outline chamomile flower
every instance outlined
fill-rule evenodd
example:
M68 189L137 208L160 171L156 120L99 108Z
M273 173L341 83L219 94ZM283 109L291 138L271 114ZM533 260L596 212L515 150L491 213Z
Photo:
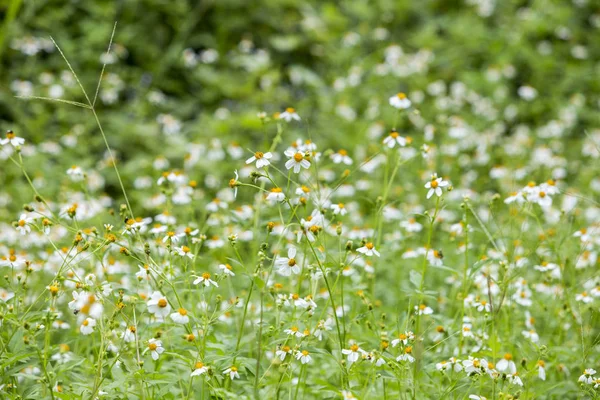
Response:
M276 350L276 356L283 362L288 354L292 354L293 352L290 346L285 345L280 347Z
M500 372L505 372L508 374L514 374L517 372L516 365L512 359L513 358L511 354L510 353L506 353L502 359L496 364L496 369Z
M435 193L439 198L442 194L442 188L448 186L448 182L443 180L441 177L437 177L437 174L434 173L432 176L430 181L426 183L424 187L427 189L429 189L427 195L427 199L431 198Z
M406 146L407 142L406 138L400 136L398 132L394 130L392 130L388 136L383 140L383 144L390 148L393 148L397 145L401 147L402 147Z
M406 346L404 349L404 353L400 355L396 358L396 361L406 361L410 363L414 362L416 360L415 359L412 355L412 346Z
M154 338L153 338L148 341L148 344L147 349L143 352L150 351L152 359L156 361L159 357L165 350L162 346L162 341Z
M0 145L4 146L5 145L10 144L14 147L22 146L25 142L24 138L18 137L16 136L12 130L8 130L6 133L6 137L4 139L0 139Z
M285 108L287 109L283 112L279 114L279 119L283 119L287 122L291 122L293 120L300 121L301 119L299 115L297 113L294 108Z
M127 328L121 335L121 337L126 343L130 343L135 341L137 328L136 327L132 325Z
M224 275L231 276L235 276L235 274L233 271L233 267L229 264L221 264L217 267L223 272Z
M274 203L279 202L281 202L285 200L285 195L282 190L281 188L277 187L273 188L272 188L266 197L266 201L267 200Z
M201 362L197 362L194 366L194 369L190 375L191 377L196 376L200 376L207 373L208 371L208 367L206 366Z
M288 257L277 257L275 263L278 273L283 276L289 276L292 274L299 274L301 270L301 264L300 266L295 257L296 257L297 251L295 247L290 247L288 250Z
M545 381L546 379L545 362L543 360L539 360L536 364L536 366L538 369L538 376L541 380Z
M230 179L229 183L229 187L233 189L234 191L234 198L237 198L238 186L240 186L239 180L239 176L237 170L235 170L234 173L235 178Z
M284 164L287 170L293 169L293 173L299 173L302 168L307 169L309 168L311 164L309 160L306 158L305 153L295 150L287 149L284 154L290 159Z
M190 319L188 315L187 316L188 312L183 308L179 308L177 312L170 314L170 318L176 323L181 324L185 324L189 323Z
M368 241L365 245L357 249L356 251L367 256L371 256L375 255L380 258L380 253L376 250L373 243Z
M400 110L406 109L410 107L412 103L411 102L407 97L405 93L401 92L389 98L389 104L393 107Z
M596 374L596 370L589 368L591 369L585 369L582 375L578 378L578 382L589 384L593 383L594 378L592 377Z
M187 257L191 259L195 258L194 257L194 254L192 253L190 248L184 245L185 246L178 247L174 249L175 253L182 257Z
M422 305L416 306L414 308L417 315L429 315L433 313L433 310L429 307L424 304L420 304Z
M238 372L238 368L236 366L232 366L223 371L224 376L225 375L229 375L229 376L231 380L238 379L240 378L240 376Z
M270 161L269 161L273 156L274 155L270 152L262 153L264 152L255 152L254 155L246 160L246 164L250 164L256 161L256 168L260 169L269 165L270 165Z
M301 361L302 364L308 364L312 359L309 352L307 350L304 350L296 352L296 359Z
M21 214L17 223L16 229L21 235L25 235L31 232L31 228L30 225L34 220L35 219L28 217L25 213Z
M96 320L92 318L86 318L82 323L80 327L80 331L82 335L88 335L94 332L94 328L96 325Z
M147 304L148 308L148 311L156 317L163 318L167 316L171 312L171 307L166 297L162 295L159 291L152 292L152 294Z
M346 215L348 211L347 210L344 203L339 203L337 204L331 204L331 206L330 207L333 212L334 215L338 215L338 214L342 216Z
M353 164L353 160L348 156L348 152L346 150L340 149L338 152L334 153L330 156L334 164L338 164L342 163L346 165L351 165Z
M357 344L352 344L349 349L342 349L342 353L347 356L348 364L350 365L358 360L361 355L365 353L365 351L360 348Z
M197 276L195 280L194 279L193 284L197 285L200 284L205 285L203 286L208 287L211 285L218 287L218 283L212 280L211 278L211 274L207 272L206 272L201 275L202 276Z

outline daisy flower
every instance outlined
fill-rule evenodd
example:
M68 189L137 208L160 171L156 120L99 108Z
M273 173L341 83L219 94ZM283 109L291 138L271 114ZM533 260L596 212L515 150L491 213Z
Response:
M365 245L357 249L357 252L361 253L367 256L371 256L375 255L380 258L380 253L376 250L372 242L367 242Z
M393 107L400 110L406 109L410 107L412 103L411 102L407 97L405 93L401 92L389 98L389 104Z
M233 271L233 267L229 264L221 264L217 267L223 272L224 275L231 276L235 276L235 274Z
M239 180L239 176L237 170L234 171L235 178L230 179L229 183L229 187L233 189L234 191L234 198L237 198L238 186L240 185Z
M293 120L300 121L301 119L299 115L296 112L294 108L285 108L287 109L283 112L279 114L279 119L283 119L287 122L291 122Z
M443 180L441 177L437 177L437 174L434 173L431 178L431 181L427 182L424 187L429 190L427 194L427 199L431 198L435 193L439 198L442 194L442 188L448 186L448 182Z
M357 344L352 344L349 349L342 349L342 353L347 356L348 364L350 365L358 360L359 358L364 352Z
M192 377L195 376L200 376L208 372L208 367L206 366L201 362L197 362L194 367L194 369L191 374L190 376Z
M162 295L159 291L155 291L151 296L147 304L148 308L148 311L156 317L163 318L167 316L171 312L171 307L166 297Z
M302 350L304 351L298 351L296 354L296 359L301 361L302 364L306 364L310 362L312 359L307 350Z
M156 361L159 357L165 350L162 346L162 342L163 341L153 338L149 340L147 350L145 351L150 351L152 359Z
M338 215L338 214L343 216L347 214L347 210L344 203L339 203L337 204L332 204L330 207L333 212L334 215Z
M311 164L305 157L305 153L295 150L287 149L284 154L290 158L285 164L285 168L289 170L293 168L294 173L300 173L301 168L308 169Z
M229 375L230 379L233 380L237 378L238 380L240 377L238 372L238 368L236 366L232 366L223 371L224 376L225 375Z
M333 162L336 164L344 163L346 165L351 165L353 164L353 160L348 156L348 152L345 150L341 149L336 153L334 153L330 156Z
M295 258L297 253L296 247L290 247L288 250L288 258L282 257L277 257L276 262L276 266L278 269L278 273L283 276L289 276L292 274L299 274L301 270L301 266L297 262Z
M80 331L82 335L88 335L94 332L94 328L96 325L96 320L92 318L86 318L82 323L80 327Z
M190 320L188 315L187 314L187 310L183 309L184 308L179 308L177 312L170 314L170 318L175 322L181 324L187 324Z
M280 202L285 200L285 194L283 193L281 188L277 187L276 188L272 188L269 193L266 197L266 200L273 202Z
M21 235L25 235L31 232L31 227L28 225L32 223L34 219L29 217L25 214L23 214L25 213L21 214L18 221L17 222L17 228L16 226L17 231L19 231Z
M514 374L517 372L516 365L512 359L513 358L511 354L510 353L506 353L503 358L496 365L496 369L501 372L505 372L509 374Z
M412 351L412 346L406 346L404 350L404 353L400 355L396 358L396 361L407 361L410 363L414 362L415 360L415 358L411 355Z
M403 137L399 135L397 131L393 130L392 130L390 134L383 140L383 144L388 146L389 148L393 148L397 145L402 147L406 146L407 140Z
M0 139L0 145L4 146L5 145L10 143L13 147L17 147L22 145L26 142L25 141L24 139L16 136L12 130L8 130L6 133L6 137L4 139Z
M190 248L186 246L182 246L180 247L174 249L174 250L179 256L183 257L187 257L191 259L195 258L194 257L193 253L192 253Z
M207 272L204 273L192 282L196 285L198 284L202 284L206 287L210 286L211 284L215 286L216 287L218 287L218 283L212 280L211 281L211 277L210 273Z
M429 315L433 313L433 310L429 307L424 304L420 304L422 305L416 306L414 307L417 315Z
M269 165L270 165L270 161L269 161L273 156L271 152L265 152L267 153L259 152L255 152L254 155L246 160L246 164L250 164L256 161L256 168L260 169Z
M285 357L289 354L292 354L292 350L290 346L285 345L285 346L280 347L276 352L276 356L282 361L284 361Z

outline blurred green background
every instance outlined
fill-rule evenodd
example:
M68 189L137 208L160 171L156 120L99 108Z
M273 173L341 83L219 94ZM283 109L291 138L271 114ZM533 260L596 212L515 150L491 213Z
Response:
M293 105L304 119L296 133L335 148L374 144L372 130L390 128L394 112L387 104L388 97L401 90L408 93L420 112L398 127L419 138L429 123L441 137L459 122L485 135L486 131L500 129L504 135L512 135L518 127L552 132L552 121L558 122L565 145L598 126L600 3L593 1L512 0L418 1L373 0L363 1L222 0L218 1L48 1L6 1L0 8L1 31L0 42L0 127L14 130L31 144L69 142L75 136L77 145L65 145L65 151L39 159L33 172L52 171L58 157L75 160L85 168L95 167L105 148L94 121L87 110L60 104L16 99L15 95L49 96L78 101L86 101L48 37L53 36L70 61L89 94L93 96L103 62L109 62L96 108L112 145L122 162L128 184L158 156L180 161L190 142L207 143L217 137L224 144L234 141L253 148L264 138L256 113L263 110L272 113ZM168 115L170 126L181 133L165 137L160 115ZM112 57L104 56L115 21L117 25ZM105 173L108 193L118 194L113 177ZM534 88L535 102L518 93L522 87ZM7 172L2 180L5 185L18 176Z

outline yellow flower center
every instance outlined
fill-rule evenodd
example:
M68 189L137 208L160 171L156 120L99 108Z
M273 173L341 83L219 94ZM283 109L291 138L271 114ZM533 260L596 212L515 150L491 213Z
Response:
M431 188L435 188L434 189L438 187L439 185L438 181L436 180L432 180L431 183Z
M359 348L359 346L355 344L351 346L350 349L353 352L357 352Z
M151 351L155 351L157 348L158 347L157 344L153 343L149 343L148 347Z
M187 310L183 309L184 308L179 308L178 311L179 314L183 316L186 316L187 314Z
M512 360L513 356L511 355L513 354L507 353L504 355L504 359L509 360L509 361Z
M401 92L397 94L397 97L402 100L405 99L406 99L406 94L402 92Z
M84 326L88 326L89 324L89 319L88 321L87 319L83 321L82 325Z
M309 354L309 352L305 350L303 350L302 353L303 356L308 356Z
M285 111L287 111L285 112L292 114L290 113L295 113L295 109L290 107L288 109L287 107Z
M292 258L288 260L288 266L291 267L295 266L296 264L296 260L293 258Z
M294 160L295 161L299 163L300 162L303 160L303 156L302 154L298 152L299 153L294 154L293 158Z
M367 242L365 246L368 250L372 250L374 247L374 246L372 242L368 242L368 244Z
M262 152L255 152L254 156L255 156L256 159L262 159L264 157L264 153Z
M204 364L201 362L197 362L195 365L195 369L200 369L204 367Z
M168 303L166 299L162 298L160 299L159 299L157 304L158 304L159 307L164 308L166 307Z
M210 273L205 272L205 273L202 274L202 278L205 280L209 280L211 276Z

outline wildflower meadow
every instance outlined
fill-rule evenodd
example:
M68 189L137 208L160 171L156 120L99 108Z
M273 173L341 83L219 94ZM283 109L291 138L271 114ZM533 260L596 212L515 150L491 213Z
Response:
M347 0L169 0L59 0L11 1L0 4L0 399L600 399L600 179L600 4L593 0Z

